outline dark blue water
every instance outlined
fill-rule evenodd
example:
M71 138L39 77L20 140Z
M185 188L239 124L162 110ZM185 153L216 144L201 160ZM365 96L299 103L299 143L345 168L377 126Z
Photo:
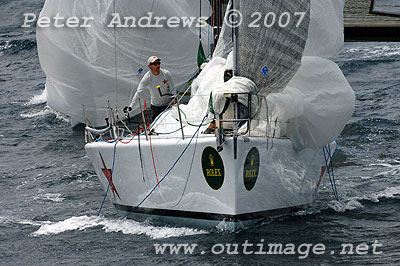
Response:
M189 228L169 227L157 227L133 221L119 221L120 216L110 203L106 202L100 218L96 218L104 193L84 150L83 128L71 129L68 119L50 109L46 104L44 92L45 77L39 65L34 30L21 30L22 13L27 12L39 13L44 1L18 1L0 0L0 170L0 265L284 265L289 264L316 265L400 265L400 179L400 134L400 87L394 87L357 98L356 112L338 140L339 150L335 163L338 190L341 202L335 201L328 182L322 190L313 208L287 216L268 220L237 232L222 230L201 231ZM348 43L337 61L358 95L364 94L370 90L400 83L400 43ZM209 251L217 243L227 244L260 243L263 238L265 243L295 244L297 248L302 243L324 244L327 251L322 255L311 255L304 259L299 259L299 255L214 255ZM156 255L154 245L164 243L198 244L197 249L193 255ZM366 254L340 254L342 244L355 244L367 243L370 248ZM382 254L372 254L372 245L375 241L381 245L376 250Z

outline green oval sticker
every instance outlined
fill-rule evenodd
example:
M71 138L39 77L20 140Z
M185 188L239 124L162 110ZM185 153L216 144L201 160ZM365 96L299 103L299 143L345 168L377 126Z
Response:
M243 172L244 184L245 188L249 191L252 190L256 183L258 176L260 160L259 152L257 148L253 147L248 153L245 160L244 168Z
M202 166L203 174L205 178L207 183L211 188L215 190L219 190L222 186L224 181L224 165L221 157L217 150L210 146L208 146L203 150L202 157Z

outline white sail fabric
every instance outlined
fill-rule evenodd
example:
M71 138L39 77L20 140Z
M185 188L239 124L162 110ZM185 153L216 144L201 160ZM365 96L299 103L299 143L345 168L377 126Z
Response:
M112 13L118 13L124 25L124 17L135 17L138 26L138 19L149 16L148 12L152 12L152 17L199 17L201 1L202 16L209 16L209 1L187 0L189 1L163 0L146 1L138 0L120 0L116 1L108 0L47 0L39 17L54 17L58 12L60 16L67 18L75 16L79 18L88 17L94 17L90 22L91 28L57 28L53 26L46 28L37 28L38 51L41 64L47 78L46 83L48 104L54 109L70 116L75 121L84 122L83 108L91 125L95 126L104 125L106 116L105 107L109 105L120 109L129 104L133 88L133 94L141 78L148 71L147 60L151 55L157 55L162 61L162 67L170 71L178 88L188 82L198 68L197 60L199 43L199 28L195 26L197 21L190 27L164 28L145 28L135 27L119 28L107 27L112 20ZM210 28L204 27L202 36L204 40L203 45L207 54L208 44ZM132 25L132 19L127 25Z
M326 58L334 58L342 51L344 43L344 29L343 12L345 4L345 0L311 0L310 17L310 21L307 40L303 55L306 56L318 56ZM232 39L232 28L227 26L224 22L217 45L213 55L226 58L233 46ZM229 10L232 0L230 0L227 11ZM226 17L224 21L228 20Z
M216 57L221 57L227 59L227 58L233 47L233 43L232 28L228 26L227 26L226 22L228 19L228 12L226 12L225 17L224 15L224 20L220 34L213 54L213 58ZM230 11L232 7L232 0L228 1L227 9L225 10Z
M303 57L302 64L299 70L295 76L285 89L280 93L269 94L263 101L264 108L253 121L255 121L252 125L252 134L262 136L289 137L297 149L308 148L319 148L336 139L339 135L354 112L355 94L338 66L330 60L318 57ZM268 125L267 121L271 121Z
M201 122L203 118L209 111L209 105L210 95L214 90L216 88L221 87L224 83L224 72L226 68L226 59L219 57L214 57L204 68L197 78L197 80L199 87L195 94L193 95L188 104L180 104L181 117L184 128L185 134L191 135L196 131L197 127ZM180 129L179 117L176 105L171 110L167 112L155 122L152 125L155 132L162 134L169 132L174 132ZM202 124L206 126L213 120L213 116L209 115L207 120Z
M240 103L247 107L248 105L248 97L247 93L254 95L251 102L251 108L252 112L250 116L253 117L258 110L259 105L258 97L256 96L257 92L257 87L254 82L246 78L237 76L232 78L228 81L214 88L213 89L210 98L209 106L212 107L213 111L215 115L219 115L223 112L226 101L226 99L230 97L229 93L245 93L238 96L238 99ZM229 119L233 119L233 116Z
M304 53L305 56L318 56L326 58L334 58L342 51L344 43L344 36L343 29L344 31L343 18L343 11L345 4L345 0L311 0L311 19L309 28L308 37Z

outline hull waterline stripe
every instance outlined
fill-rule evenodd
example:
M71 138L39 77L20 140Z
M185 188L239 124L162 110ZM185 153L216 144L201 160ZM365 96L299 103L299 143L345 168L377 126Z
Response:
M291 207L264 211L247 213L235 215L223 214L212 213L198 212L185 211L175 210L157 209L138 207L127 206L114 203L115 209L123 211L130 212L134 209L136 213L152 215L185 218L197 219L208 220L220 221L224 220L234 222L253 220L268 217L281 215L305 209L308 205L302 205Z

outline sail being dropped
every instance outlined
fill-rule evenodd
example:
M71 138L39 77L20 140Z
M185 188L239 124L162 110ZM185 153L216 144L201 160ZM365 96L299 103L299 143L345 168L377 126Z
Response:
M199 29L195 23L189 27L163 28L152 27L148 28L132 27L108 27L116 19L114 14L118 14L122 18L141 18L148 17L150 12L153 17L197 17L210 15L210 7L208 1L191 0L187 1L156 1L122 0L117 1L109 0L93 0L79 1L47 0L39 17L51 17L58 13L64 17L92 17L90 27L62 28L50 27L37 29L38 52L42 68L46 75L47 100L50 107L71 117L73 121L85 123L84 111L91 125L96 126L105 124L105 106L117 106L122 107L128 104L133 90L135 90L141 78L147 72L147 58L155 53L163 60L166 69L170 69L178 88L185 85L191 79L198 69ZM212 38L209 39L210 28L206 26L203 30L203 45L207 53Z

